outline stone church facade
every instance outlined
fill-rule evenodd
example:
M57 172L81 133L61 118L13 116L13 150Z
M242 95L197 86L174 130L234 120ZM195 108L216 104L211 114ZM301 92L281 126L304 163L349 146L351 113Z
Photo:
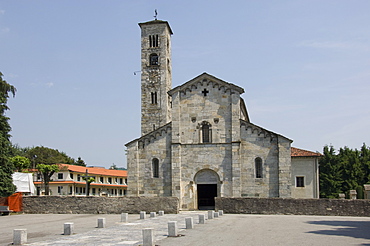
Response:
M141 137L126 144L127 150L128 180L128 196L165 197L171 196L178 197L182 209L196 209L214 206L214 197L251 197L318 198L318 159L320 154L291 147L292 140L254 124L250 120L244 101L241 96L244 92L243 88L208 74L204 73L179 86L172 88L171 45L172 29L167 21L155 20L139 24L141 33Z

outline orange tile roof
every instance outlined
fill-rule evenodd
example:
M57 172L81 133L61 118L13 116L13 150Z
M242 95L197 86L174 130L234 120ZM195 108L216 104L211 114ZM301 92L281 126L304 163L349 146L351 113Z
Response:
M59 165L61 170L63 170L63 167L67 168L68 170L72 172L85 173L87 168L89 174L102 175L104 175L116 177L127 177L127 170L117 170L109 169L94 167L87 167L74 165L64 164L57 164Z
M291 157L319 157L323 155L319 153L318 152L314 152L301 149L295 148L296 147L291 147Z

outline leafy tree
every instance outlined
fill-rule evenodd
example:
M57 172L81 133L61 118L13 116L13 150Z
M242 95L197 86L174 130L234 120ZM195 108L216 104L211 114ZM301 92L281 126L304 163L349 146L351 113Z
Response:
M38 164L36 167L41 174L42 174L44 186L45 186L45 195L49 195L49 185L52 175L60 170L58 165L54 164L53 165L45 164Z
M26 169L30 167L30 163L31 163L29 159L25 157L17 155L18 156L10 157L10 161L13 163L15 170L20 172L24 169Z
M32 168L34 168L39 164L43 164L50 165L59 163L68 164L74 164L74 159L69 157L63 152L59 152L58 150L49 148L42 146L36 146L38 147L34 147L27 151L26 156L28 158L31 160Z
M326 146L324 148L324 155L320 161L320 197L329 198L337 198L339 193L346 193L348 198L350 190L356 190L359 198L363 198L363 185L369 183L370 183L370 150L364 142L360 150L354 149L349 149L348 147L340 148L338 154L336 154L334 148Z
M338 164L338 159L335 153L335 149L331 146L325 146L323 152L324 156L320 159L319 164L319 169L320 197L325 198L338 198L338 194L342 192L341 188L342 184L341 174L342 170Z
M8 83L2 79L3 75L0 71L0 196L6 197L14 193L16 189L15 185L13 184L12 175L14 167L11 161L10 163L9 157L11 154L12 146L10 140L10 134L11 128L8 121L9 119L5 114L6 110L9 110L7 103L10 93L15 97L16 88Z
M96 180L92 177L82 177L82 179L86 181L87 187L86 196L89 196L90 184Z
M78 160L73 164L86 167L86 163L80 158L82 157L78 157Z

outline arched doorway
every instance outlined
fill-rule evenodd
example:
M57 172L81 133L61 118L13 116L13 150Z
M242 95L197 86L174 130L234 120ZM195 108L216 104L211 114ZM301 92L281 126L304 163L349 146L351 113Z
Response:
M197 201L198 209L202 210L203 209L214 209L215 207L215 203L214 198L217 197L218 191L219 177L217 173L213 171L208 169L206 169L199 171L195 176L194 180L197 187Z

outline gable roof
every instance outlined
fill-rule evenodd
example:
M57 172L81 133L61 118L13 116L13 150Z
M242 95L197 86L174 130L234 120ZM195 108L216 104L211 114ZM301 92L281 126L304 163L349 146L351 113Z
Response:
M318 157L323 156L323 155L317 152L314 152L293 147L291 147L291 157Z
M208 83L206 84L213 83L213 87L218 86L219 88L224 87L227 89L235 90L239 92L240 94L244 93L244 89L238 86L231 83L229 83L207 73L204 73L200 75L181 85L176 87L169 91L167 93L171 96L177 92L182 91L189 90L191 91L193 87L197 88L197 85L199 84Z
M127 170L120 170L108 169L96 167L87 167L74 165L64 164L57 164L59 165L61 170L62 170L65 168L72 172L85 173L87 169L88 170L88 174L103 175L110 176L123 177L127 177Z

